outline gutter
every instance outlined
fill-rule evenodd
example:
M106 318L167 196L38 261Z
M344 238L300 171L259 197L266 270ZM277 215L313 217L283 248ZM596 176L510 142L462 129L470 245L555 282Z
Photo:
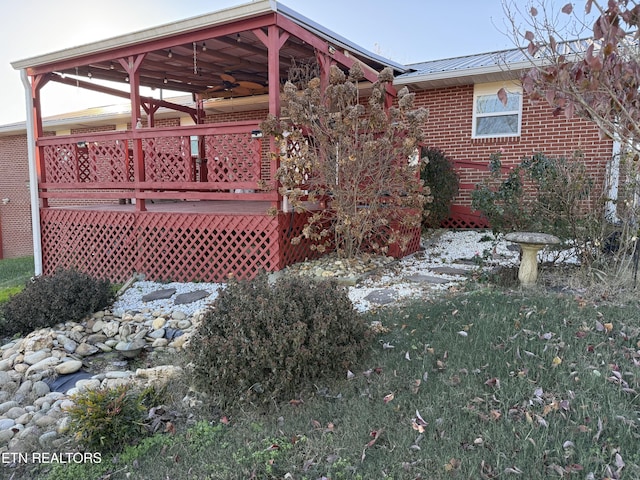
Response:
M26 126L27 134L27 142L29 173L29 183L31 206L32 232L33 239L34 261L35 276L41 275L43 270L42 261L42 250L40 220L40 204L38 196L38 180L35 157L35 136L33 111L34 109L31 84L26 70L22 68L21 73L21 77L25 90L25 97L27 112Z

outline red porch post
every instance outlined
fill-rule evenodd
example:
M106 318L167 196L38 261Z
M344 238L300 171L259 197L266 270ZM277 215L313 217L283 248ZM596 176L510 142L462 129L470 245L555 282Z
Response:
M139 67L144 59L145 54L141 54L136 56L130 56L126 59L119 59L120 63L127 72L129 77L130 89L131 111L131 124L134 134L132 145L134 168L134 179L136 186L135 190L136 206L136 211L146 211L146 206L145 199L140 197L139 183L145 181L145 170L142 143L142 139L135 135L135 130L140 119L140 114L141 102L139 89L140 85L139 76Z
M268 71L269 93L269 113L276 117L280 117L280 93L279 89L280 81L280 64L279 60L281 48L288 39L290 34L286 32L280 32L280 28L276 25L269 25L266 36L263 31L259 29L254 29L253 32L268 48ZM270 174L273 186L277 193L277 198L271 205L279 209L282 202L282 197L279 190L280 185L277 176L277 171L279 167L279 162L275 161L270 161ZM278 148L273 138L270 138L270 151L274 151Z

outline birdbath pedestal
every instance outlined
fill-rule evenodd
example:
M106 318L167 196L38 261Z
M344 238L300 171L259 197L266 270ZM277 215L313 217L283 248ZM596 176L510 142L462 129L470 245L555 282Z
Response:
M527 287L535 285L538 274L538 268L537 255L538 251L547 245L557 244L561 242L557 237L549 234L529 232L513 232L504 236L507 241L519 244L522 250L522 257L518 275L520 282L523 287Z

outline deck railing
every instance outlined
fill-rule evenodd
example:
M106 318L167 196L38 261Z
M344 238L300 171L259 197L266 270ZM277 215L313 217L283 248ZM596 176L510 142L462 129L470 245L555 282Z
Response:
M257 134L260 126L255 122L235 122L223 124L210 124L184 127L142 128L130 130L88 133L42 138L38 139L40 179L40 195L45 205L49 198L68 199L113 200L125 198L137 199L232 200L257 200L278 201L277 189L272 180L275 176L275 166L269 164L261 136Z

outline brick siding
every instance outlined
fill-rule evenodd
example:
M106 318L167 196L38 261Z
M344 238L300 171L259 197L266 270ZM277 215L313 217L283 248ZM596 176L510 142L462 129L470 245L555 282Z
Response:
M32 254L33 250L30 208L29 179L27 146L26 135L17 135L13 136L0 137L0 223L2 243L3 258L13 258ZM2 199L9 199L8 204L3 204Z
M429 111L429 116L425 124L426 145L442 149L452 160L479 163L487 165L491 154L501 151L503 166L511 166L519 164L522 158L537 153L543 153L548 156L572 158L575 152L580 152L586 163L588 173L600 182L593 190L599 194L602 190L606 165L612 155L612 140L602 139L598 130L592 122L577 118L567 119L563 116L553 117L551 108L543 101L535 104L524 97L523 102L521 137L472 139L473 84L442 89L422 91L416 94L416 106L426 107ZM465 168L458 170L461 184L475 185L488 175L488 169ZM458 205L471 206L470 190L461 190L454 203Z

